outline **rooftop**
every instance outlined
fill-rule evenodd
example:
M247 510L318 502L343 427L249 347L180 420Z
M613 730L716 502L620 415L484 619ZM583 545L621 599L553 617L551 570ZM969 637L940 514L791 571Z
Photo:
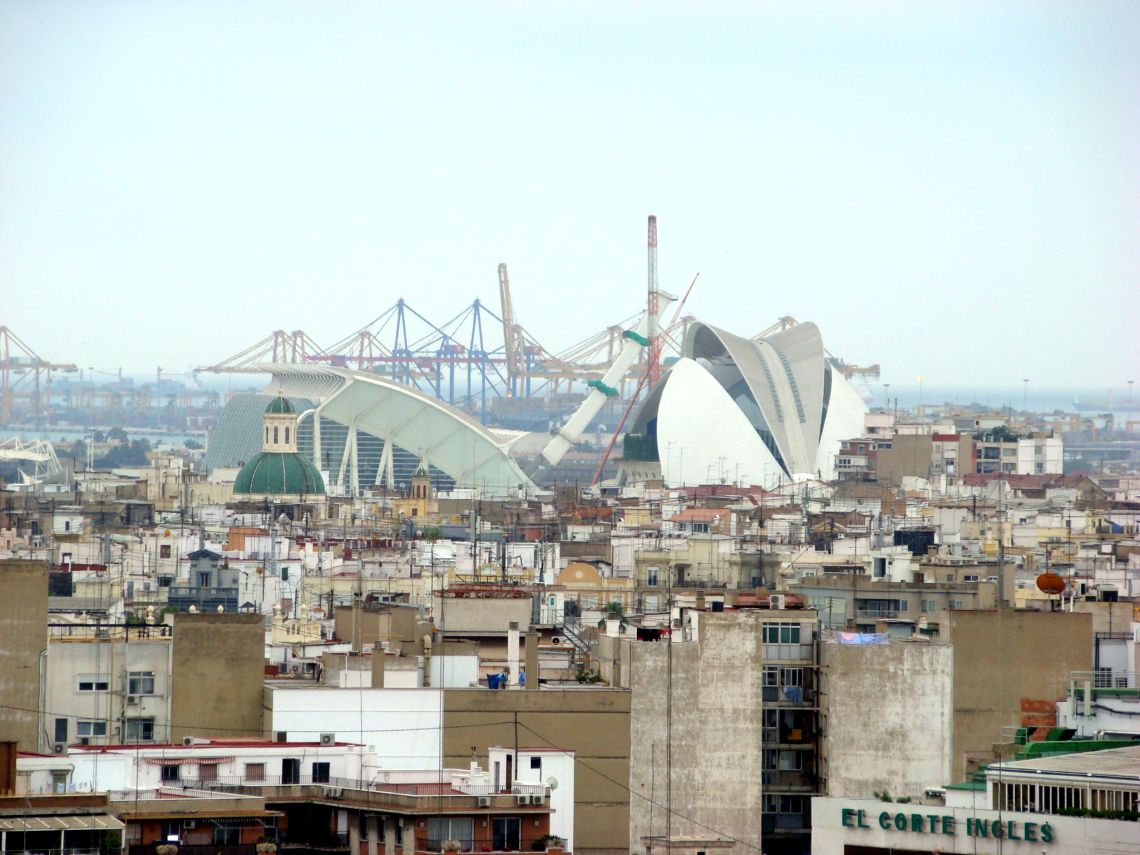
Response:
M1098 751L1077 753L1001 763L989 767L990 775L995 775L1000 771L1026 773L1040 773L1054 775L1071 775L1121 778L1140 783L1140 745Z

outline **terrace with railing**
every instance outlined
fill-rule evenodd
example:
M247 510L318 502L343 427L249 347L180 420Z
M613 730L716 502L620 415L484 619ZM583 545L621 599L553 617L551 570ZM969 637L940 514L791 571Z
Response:
M549 811L546 789L544 784L513 783L509 790L497 789L491 784L461 784L454 787L451 781L428 783L399 783L368 781L363 779L301 775L297 776L266 776L258 781L245 777L219 777L216 781L198 782L198 787L217 793L259 797L271 802L294 801L341 802L362 809L408 813L458 813L482 810L503 811L516 811L521 808L536 812Z

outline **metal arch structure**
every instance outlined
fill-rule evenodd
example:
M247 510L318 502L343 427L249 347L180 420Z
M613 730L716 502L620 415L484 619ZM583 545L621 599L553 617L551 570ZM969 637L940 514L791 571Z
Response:
M18 438L11 438L0 441L0 461L25 461L34 464L34 476L29 476L21 470L20 474L26 484L41 484L44 479L60 475L64 470L50 441L42 440L25 441Z
M396 446L416 455L454 480L457 487L470 488L486 496L515 496L518 492L537 489L508 452L521 433L490 430L469 416L437 398L410 385L376 373L334 366L295 363L262 365L259 369L271 374L270 391L290 397L309 398L316 406L302 415L302 419L312 419L314 463L320 468L322 459L321 417L347 427L348 435L338 469L338 482L346 485L355 495L362 489L356 457L358 431L384 440L383 459L377 473L377 485L386 479L392 487L392 449Z
M259 341L236 354L216 364L195 369L192 373L244 373L254 370L253 366L264 363L278 364L303 362L315 358L324 353L323 349L302 330L287 331L283 330L275 330Z

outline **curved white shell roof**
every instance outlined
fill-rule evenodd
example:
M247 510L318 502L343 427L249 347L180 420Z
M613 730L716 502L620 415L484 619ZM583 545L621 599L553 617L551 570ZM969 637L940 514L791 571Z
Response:
M841 440L862 433L865 404L843 376L827 364L820 334L815 324L803 323L759 340L746 339L697 321L688 328L682 355L642 405L630 429L635 433L656 433L663 478L670 484L693 484L724 480L769 487L789 478L834 477L834 458Z
M489 430L467 415L429 395L376 374L322 365L300 364L270 364L262 367L273 374L272 391L289 396L308 398L317 403L321 416L392 442L396 446L418 455L455 480L457 486L474 488L488 495L515 495L520 487L533 490L534 485L509 454L509 448L522 434Z

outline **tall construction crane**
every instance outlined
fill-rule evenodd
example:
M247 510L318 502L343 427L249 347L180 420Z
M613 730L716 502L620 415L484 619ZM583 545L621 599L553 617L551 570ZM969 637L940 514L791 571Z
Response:
M508 272L506 263L499 263L498 274L504 342L504 350L508 382L509 394L513 396L519 394L519 382L525 371L525 355L526 341L521 327L515 323L512 302L510 293Z
M41 411L41 385L51 385L51 371L74 372L78 370L74 364L49 362L40 357L7 326L0 326L0 424L10 424L13 405L17 398L30 399L36 418Z
M661 308L661 294L658 287L657 258L657 219L655 215L649 215L648 220L647 247L648 252L647 267L647 327L649 343L646 364L646 386L651 389L660 378L661 342L658 320Z

